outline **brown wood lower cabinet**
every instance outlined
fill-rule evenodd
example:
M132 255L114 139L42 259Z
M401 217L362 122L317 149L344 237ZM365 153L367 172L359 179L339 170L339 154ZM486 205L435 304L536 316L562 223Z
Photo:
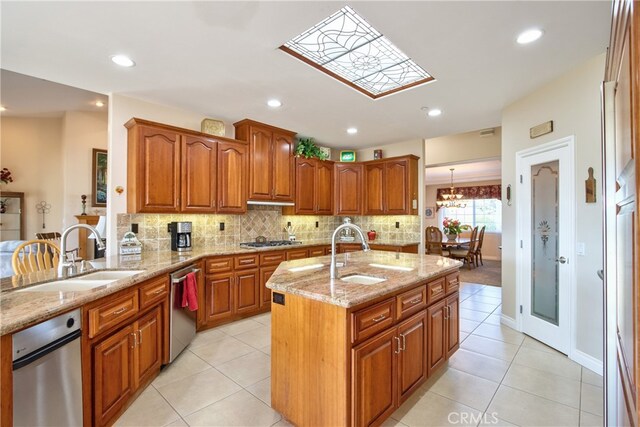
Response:
M459 292L455 293L443 300L431 306L427 310L427 328L429 339L429 344L427 356L427 362L429 374L440 368L446 361L459 347Z
M258 309L260 305L259 280L259 269L252 269L250 270L244 270L235 274L235 302L236 300L235 309L236 313L240 314L248 312L252 312Z
M264 267L260 269L260 306L263 307L271 305L271 290L265 286L269 279L278 266L277 266L272 266Z
M139 319L134 325L134 334L138 335L134 341L135 345L134 350L134 383L136 388L153 377L160 367L162 363L162 320L160 308L156 308Z
M221 319L231 317L233 313L234 299L233 285L234 277L232 273L225 273L214 276L207 276L205 280L205 304L199 304L199 307L204 307L205 311L205 321L208 323L215 322Z

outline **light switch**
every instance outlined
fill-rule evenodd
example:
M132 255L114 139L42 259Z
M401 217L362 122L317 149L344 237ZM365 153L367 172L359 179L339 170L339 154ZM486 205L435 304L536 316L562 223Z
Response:
M585 256L585 243L583 242L577 242L576 253L580 256Z

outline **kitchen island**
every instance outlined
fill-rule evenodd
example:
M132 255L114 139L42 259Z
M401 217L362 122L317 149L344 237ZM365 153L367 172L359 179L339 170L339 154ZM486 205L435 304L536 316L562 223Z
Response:
M271 397L272 407L297 426L360 426L379 425L414 392L457 350L459 344L458 295L460 262L437 256L372 251L342 254L337 257L339 279L329 279L330 256L326 256L281 263L265 285L272 290L272 362Z

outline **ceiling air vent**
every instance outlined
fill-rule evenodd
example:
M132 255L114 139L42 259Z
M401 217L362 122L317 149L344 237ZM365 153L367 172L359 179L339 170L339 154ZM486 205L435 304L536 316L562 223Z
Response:
M495 129L493 128L489 129L481 130L480 133L480 137L483 138L493 136L495 135Z

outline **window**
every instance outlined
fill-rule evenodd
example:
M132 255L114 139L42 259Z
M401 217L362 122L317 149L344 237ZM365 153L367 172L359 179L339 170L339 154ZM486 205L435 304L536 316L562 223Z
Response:
M441 208L439 211L439 221L442 225L442 220L446 217L460 220L462 224L469 225L473 227L479 227L486 226L486 232L501 232L502 214L501 205L501 201L496 199L473 199L465 201L467 204L465 208Z

